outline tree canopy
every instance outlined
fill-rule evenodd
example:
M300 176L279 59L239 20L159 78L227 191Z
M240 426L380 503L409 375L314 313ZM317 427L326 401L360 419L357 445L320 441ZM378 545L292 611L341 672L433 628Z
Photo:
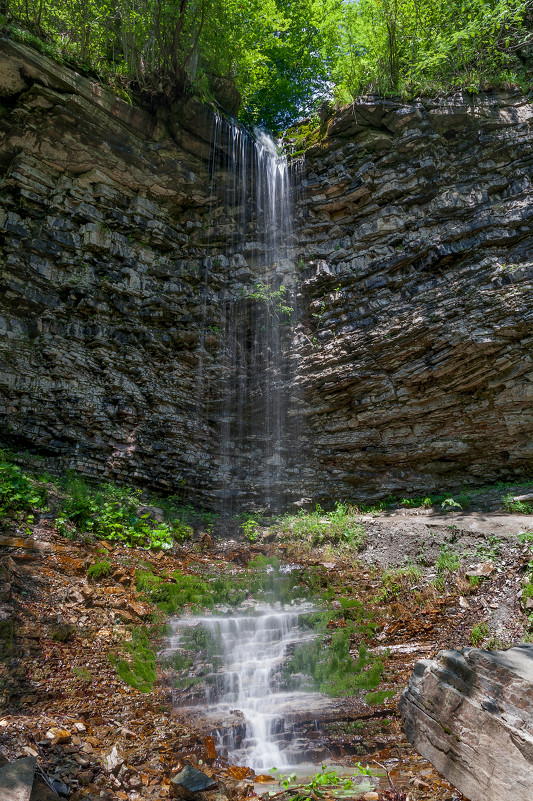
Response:
M190 90L208 98L214 94L214 75L233 81L242 98L241 120L278 131L316 110L324 100L348 102L364 92L410 97L465 88L472 91L509 84L528 88L533 70L533 0L73 0L62 5L52 0L0 0L0 25L7 32L102 78L126 99L137 91L159 103Z

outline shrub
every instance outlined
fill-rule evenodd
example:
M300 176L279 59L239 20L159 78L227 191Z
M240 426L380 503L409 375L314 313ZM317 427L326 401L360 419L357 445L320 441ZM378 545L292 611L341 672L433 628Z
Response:
M0 463L0 517L22 511L28 511L35 507L41 507L45 501L46 493L44 488L35 488L30 479L19 467L3 460Z

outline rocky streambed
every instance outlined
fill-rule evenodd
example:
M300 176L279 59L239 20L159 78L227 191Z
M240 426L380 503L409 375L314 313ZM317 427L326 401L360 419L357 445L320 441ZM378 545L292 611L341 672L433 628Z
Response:
M519 541L517 531L529 528L528 516L486 517L452 513L442 526L428 514L383 514L361 519L369 534L366 549L315 547L280 538L264 544L199 537L166 553L116 547L100 542L70 542L58 534L53 521L5 524L0 539L2 550L2 614L1 627L3 712L0 717L0 750L7 761L32 757L49 780L40 798L54 798L51 788L69 798L147 799L168 797L172 778L187 765L200 768L216 782L218 795L229 798L284 789L255 782L246 750L241 761L234 732L244 735L243 712L229 702L217 725L184 699L200 693L192 665L180 671L194 680L184 692L174 686L177 669L149 656L168 648L168 635L160 608L146 589L139 589L139 572L159 578L164 586L176 585L176 570L194 578L250 580L249 562L274 557L306 565L293 584L320 596L329 613L323 643L349 632L350 655L356 660L362 645L383 659L383 670L374 699L362 690L299 711L291 722L293 739L319 768L324 760L338 771L352 771L357 762L368 763L381 777L375 792L383 794L388 786L385 768L398 789L416 799L447 799L461 796L406 741L396 705L417 660L434 657L441 649L475 644L500 648L523 639L527 625L520 596L529 554L528 546ZM88 568L104 560L111 565L106 576L88 579ZM414 544L426 542L417 561L404 561ZM443 567L443 553L457 556ZM495 524L508 530L494 534Z

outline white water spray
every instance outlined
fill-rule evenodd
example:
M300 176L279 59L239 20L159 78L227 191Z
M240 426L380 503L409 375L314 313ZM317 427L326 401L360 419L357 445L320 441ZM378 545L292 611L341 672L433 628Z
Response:
M217 737L217 752L227 749L229 760L234 763L250 765L255 771L264 771L274 767L285 767L305 758L305 746L296 742L292 722L306 709L319 707L325 700L320 694L284 689L283 667L294 646L313 638L313 634L299 629L298 622L301 612L309 612L310 606L306 605L289 611L282 611L271 606L258 607L247 614L237 614L226 617L197 617L175 621L171 649L179 649L184 632L191 627L204 627L220 645L222 665L206 685L206 711L213 720L213 729ZM234 710L241 712L244 719L244 732L219 724L228 719Z

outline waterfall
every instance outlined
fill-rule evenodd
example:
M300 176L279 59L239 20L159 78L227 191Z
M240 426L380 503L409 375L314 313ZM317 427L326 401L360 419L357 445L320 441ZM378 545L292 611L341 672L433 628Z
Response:
M215 493L224 512L231 515L251 500L256 507L278 510L284 506L284 474L288 456L293 450L289 441L288 387L290 380L288 361L285 353L294 302L294 265L291 259L293 247L291 187L290 173L286 158L280 154L273 139L263 131L256 130L253 135L232 122L216 116L212 130L211 179L213 203L209 213L208 238L212 252L206 272L206 283L214 282L208 271L226 274L220 298L221 367L223 375L216 415L220 442L218 473ZM200 354L198 388L200 397L204 379L202 358Z
M213 722L218 754L227 751L229 762L249 765L257 771L264 771L274 767L284 767L306 759L306 745L297 742L291 721L305 710L318 708L326 702L319 694L286 689L283 673L283 666L295 645L312 639L314 635L299 628L298 621L302 612L310 612L307 605L286 611L270 606L258 607L247 612L223 617L198 617L175 620L170 651L179 651L187 632L201 628L207 631L216 645L212 660L219 667L210 675L211 681L205 683L205 700L207 712ZM225 725L235 709L244 717L244 730Z

